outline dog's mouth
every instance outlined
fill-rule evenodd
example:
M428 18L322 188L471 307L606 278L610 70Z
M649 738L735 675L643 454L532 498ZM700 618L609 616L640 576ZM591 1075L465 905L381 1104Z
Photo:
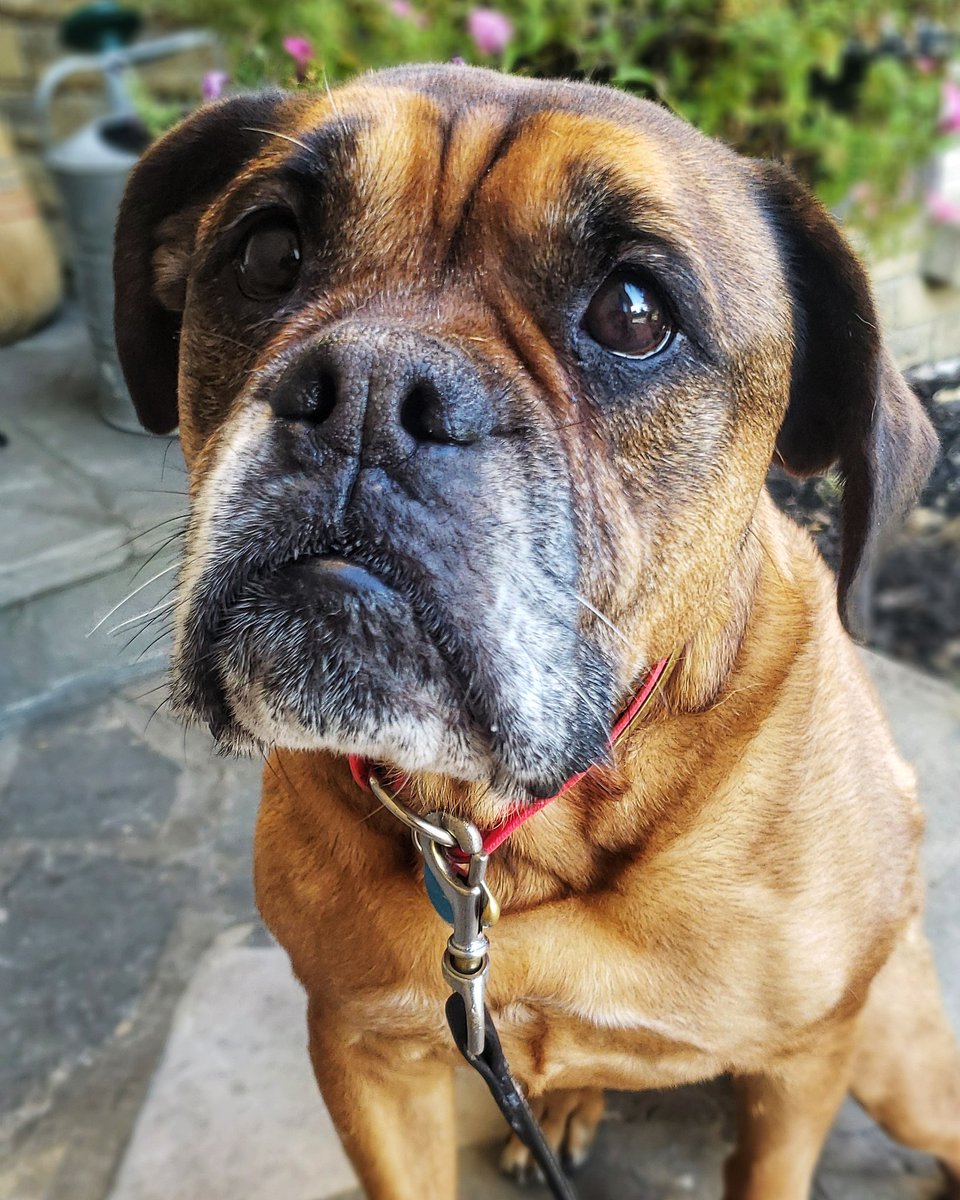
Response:
M357 742L362 724L388 721L401 699L416 710L418 693L437 692L433 706L444 708L448 723L451 706L460 710L463 725L478 728L478 715L472 712L454 661L446 661L439 648L448 642L436 621L430 623L431 603L411 581L402 581L380 554L375 561L337 548L290 553L263 561L249 559L229 582L213 573L189 600L193 619L185 622L176 653L175 702L183 713L205 720L224 749L261 749L275 741L325 739L335 725L344 745Z
M532 681L495 641L502 629L475 629L476 617L453 610L429 571L415 573L408 562L391 562L385 553L326 546L267 556L248 546L246 557L208 566L193 587L177 641L174 664L174 700L180 714L207 724L223 752L265 751L274 745L358 754L411 771L424 770L492 784L497 791L515 797L549 794L584 761L584 750L563 745L559 720L554 730L541 718L529 693ZM596 738L585 753L594 758Z

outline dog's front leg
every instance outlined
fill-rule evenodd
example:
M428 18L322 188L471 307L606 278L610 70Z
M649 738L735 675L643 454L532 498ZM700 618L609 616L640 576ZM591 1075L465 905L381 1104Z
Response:
M843 1026L836 1028L815 1047L779 1060L767 1073L737 1076L738 1130L737 1147L726 1164L724 1200L808 1200L821 1148L849 1085L853 1042L852 1028Z
M354 1035L348 1039L330 1014L312 1002L308 1008L309 1050L317 1082L346 1151L369 1200L456 1200L456 1142L452 1066L438 1059L423 1056L422 1047L402 1037L394 1043L380 1036L371 1046Z

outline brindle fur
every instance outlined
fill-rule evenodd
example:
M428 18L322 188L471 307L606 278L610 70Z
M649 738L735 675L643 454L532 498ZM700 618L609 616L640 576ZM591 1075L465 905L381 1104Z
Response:
M489 868L505 913L495 932L490 998L507 1053L558 1143L580 1159L600 1115L599 1088L657 1088L732 1072L740 1092L739 1144L726 1169L725 1200L806 1200L823 1137L848 1089L896 1138L937 1155L960 1196L960 1068L922 931L917 849L922 823L910 770L898 757L868 679L836 612L834 583L808 537L777 512L762 486L772 454L801 474L839 463L846 481L841 611L855 625L863 573L878 527L915 497L933 458L932 431L881 347L867 279L828 216L781 167L744 161L654 106L590 85L535 83L462 68L414 68L365 77L329 96L267 94L207 107L161 141L136 171L120 218L116 269L119 349L140 415L153 430L181 426L194 510L178 606L175 690L182 712L208 721L226 747L272 743L254 852L258 904L308 992L311 1056L321 1089L365 1189L378 1200L455 1195L452 1068L438 964L446 933L428 905L407 837L349 778L344 752L388 750L412 776L407 799L492 824L513 797L547 793L571 771L603 756L603 732L647 664L674 651L681 663L656 707L587 779L513 836ZM578 314L624 248L664 282L685 334L669 356L638 365L610 358L578 333ZM235 292L227 228L255 203L293 204L306 245L305 281L282 303L256 307ZM324 552L350 555L385 579L394 596L317 610L300 559ZM445 437L465 422L482 431L469 448L403 441L394 405L420 369L441 383ZM270 415L279 390L305 386L333 363L343 386L330 417L294 422ZM512 1143L504 1161L523 1171L525 1152Z

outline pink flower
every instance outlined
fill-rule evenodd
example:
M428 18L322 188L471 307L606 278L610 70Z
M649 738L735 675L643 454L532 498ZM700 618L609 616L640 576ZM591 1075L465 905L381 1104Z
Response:
M960 202L938 193L930 192L926 199L927 210L933 220L939 223L960 226Z
M229 78L227 72L220 70L210 70L203 75L201 89L203 101L215 100L221 97L225 86Z
M467 30L479 52L486 55L496 55L502 53L512 38L514 32L512 23L505 15L494 9L479 7L471 10L467 19Z
M287 36L282 41L283 49L293 58L295 65L298 82L303 82L306 77L308 68L314 56L314 50L312 44L307 38L300 36Z
M946 81L943 88L943 105L940 122L941 129L946 132L956 133L960 131L960 85L952 81Z
M403 19L410 18L413 13L413 9L409 0L392 0L389 7L392 13L399 18Z

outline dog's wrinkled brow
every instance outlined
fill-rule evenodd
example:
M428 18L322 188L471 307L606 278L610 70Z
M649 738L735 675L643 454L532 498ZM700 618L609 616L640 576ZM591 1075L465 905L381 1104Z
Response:
M295 182L314 181L318 175L349 162L354 153L358 135L371 124L370 120L356 115L350 115L336 118L318 127L298 134L298 146L284 160L280 166L279 173Z

